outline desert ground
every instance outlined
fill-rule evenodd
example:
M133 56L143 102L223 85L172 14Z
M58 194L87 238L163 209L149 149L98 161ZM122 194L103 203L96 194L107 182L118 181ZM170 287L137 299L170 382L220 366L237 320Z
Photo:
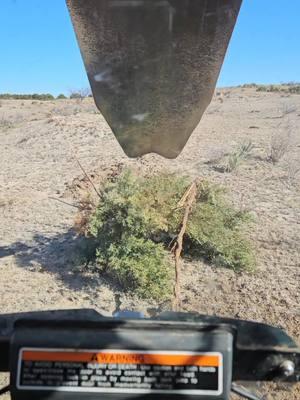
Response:
M130 309L142 311L147 315L154 315L160 307L153 302L146 302L119 291L102 277L80 268L79 262L80 244L73 229L77 209L73 206L83 190L92 190L77 162L77 158L96 185L108 174L118 171L125 166L144 172L165 170L188 174L192 177L204 177L225 186L236 208L249 210L255 221L248 232L256 248L257 270L255 274L239 273L198 262L183 262L184 276L182 299L183 310L266 322L283 328L300 344L300 95L258 92L253 88L227 88L217 90L212 102L181 155L176 160L167 160L152 154L133 160L125 156L105 121L90 98L81 101L71 100L42 101L0 100L0 313L37 310L81 308L93 308L106 315L111 315L115 310ZM267 399L290 400L300 399L300 387L262 386L254 388ZM230 173L221 168L225 160L239 146L251 140L251 153ZM275 164L268 158L275 139L284 147L282 158ZM1 385L8 378L4 376L0 380Z

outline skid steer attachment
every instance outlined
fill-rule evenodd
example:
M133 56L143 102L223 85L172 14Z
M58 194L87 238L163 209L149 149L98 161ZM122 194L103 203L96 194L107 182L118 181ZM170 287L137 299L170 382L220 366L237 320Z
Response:
M96 104L111 128L126 154L132 158L151 152L155 152L167 158L177 157L200 120L211 100L230 39L240 8L242 0L66 0L73 22Z

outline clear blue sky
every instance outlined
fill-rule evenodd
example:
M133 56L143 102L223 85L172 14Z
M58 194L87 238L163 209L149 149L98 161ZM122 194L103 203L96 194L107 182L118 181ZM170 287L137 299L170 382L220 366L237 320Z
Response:
M0 93L6 92L17 93L48 92L56 95L62 92L67 93L70 89L87 87L88 83L83 66L64 0L0 0ZM219 86L228 86L251 82L264 83L277 83L289 81L300 81L300 0L244 0L241 12L219 81Z

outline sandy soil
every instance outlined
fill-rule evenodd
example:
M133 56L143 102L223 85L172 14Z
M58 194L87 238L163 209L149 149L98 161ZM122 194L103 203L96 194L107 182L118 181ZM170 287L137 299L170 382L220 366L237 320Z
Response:
M151 315L157 311L157 304L144 302L123 293L118 293L105 279L86 273L78 273L78 254L80 243L72 230L76 209L59 201L74 202L74 193L84 185L82 172L77 164L74 154L96 181L109 172L127 164L142 171L169 170L207 177L228 187L236 207L249 209L257 222L249 233L256 246L258 268L255 275L237 274L225 269L215 268L202 263L184 263L183 310L264 321L285 328L292 337L300 343L300 143L300 96L274 93L258 93L253 89L220 89L182 154L176 160L170 161L154 155L148 155L136 160L126 158L102 117L96 110L91 99L78 103L68 100L48 102L16 101L0 101L0 312L9 312L63 308L91 307L108 315L117 309L137 309ZM231 173L224 173L219 168L223 162L221 156L232 151L250 139L254 146L249 158ZM274 166L268 159L272 135L287 135L290 146L282 160ZM289 392L278 387L259 388L261 393L268 393L268 399L300 399L299 387Z

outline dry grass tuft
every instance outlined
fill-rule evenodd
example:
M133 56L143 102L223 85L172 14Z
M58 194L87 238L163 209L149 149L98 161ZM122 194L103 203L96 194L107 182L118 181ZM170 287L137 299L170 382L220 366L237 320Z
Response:
M293 106L288 108L284 108L280 117L281 120L277 126L271 138L270 151L268 159L274 164L278 163L291 149L292 145L292 128L289 116L291 114L296 110Z

